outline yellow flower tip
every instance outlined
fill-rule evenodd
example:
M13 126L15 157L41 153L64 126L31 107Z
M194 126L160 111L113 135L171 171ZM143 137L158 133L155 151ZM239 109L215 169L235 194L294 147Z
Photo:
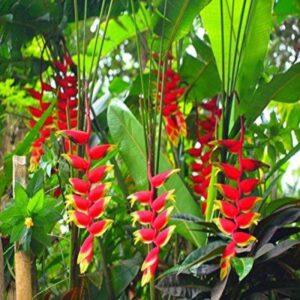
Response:
M64 153L62 155L61 153L61 157L65 159L66 161L70 162L70 158L68 154Z
M68 206L73 205L74 202L73 197L73 196L74 195L70 194L65 196L66 202L66 207L70 207Z
M143 276L142 277L141 286L143 287L150 282L153 276L150 271L150 269L146 269L144 272Z
M87 259L82 260L79 264L80 266L80 272L81 274L85 273L89 265L89 261L88 263Z
M106 172L109 172L114 169L114 165L110 164L109 163L106 167Z
M141 239L139 232L139 230L138 230L133 233L134 237L134 245L136 245Z
M74 221L75 219L75 211L73 210L69 210L68 212L68 216L67 223L70 223Z
M173 169L170 173L170 177L172 175L180 172L180 168L175 168L177 169Z
M137 212L134 212L130 214L130 215L132 219L131 221L133 226L135 226L135 225L138 220Z
M117 145L115 144L111 144L110 147L110 151L112 151L116 149L117 147Z
M174 206L171 206L166 209L167 213L167 217L168 215L169 217L174 209ZM176 227L175 224L174 226Z
M24 224L28 230L29 229L32 227L33 227L34 224L32 218L30 217L26 217L25 220Z
M130 195L126 198L130 201L130 205L132 208L135 202L136 202L137 198L132 194L133 195Z

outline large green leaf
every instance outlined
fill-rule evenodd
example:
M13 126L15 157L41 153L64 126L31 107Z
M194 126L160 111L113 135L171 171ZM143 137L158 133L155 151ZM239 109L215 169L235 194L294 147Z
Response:
M231 75L234 62L234 58L236 47L240 54L242 38L244 34L250 5L250 1L246 1L243 18L242 17L240 36L238 47L237 46L237 40L241 16L242 15L243 5L244 1L226 0L225 1L213 0L201 11L201 17L210 40L212 49L215 57L220 76L224 82L226 89L228 80L228 73L230 73ZM223 18L223 25L224 39L222 45L222 38L221 21ZM221 13L221 2L223 9L223 17ZM224 47L224 57L222 57L222 50ZM224 78L222 78L223 68L224 64ZM234 10L232 4L234 2Z
M202 61L187 54L183 57L183 61L180 73L182 80L188 82L189 97L199 100L213 96L220 91L221 84L216 65L214 58L211 55L206 61ZM192 73L191 70L195 70Z
M241 258L235 257L231 259L231 264L234 268L236 272L239 277L239 281L242 281L250 272L253 266L254 260L254 258L250 257L243 257Z
M145 151L145 146L142 126L122 101L115 101L110 104L108 111L108 123L114 143L117 144L121 155L126 165L138 188L139 189L147 189L147 172L146 168L147 162ZM175 188L176 190L176 197L175 212L180 213L188 213L193 215L200 216L200 209L194 201L191 195L181 179L178 175L173 175L164 187L168 190ZM204 233L196 232L200 227L183 221L177 225L177 231L196 245L199 246L203 244L205 237ZM161 155L160 170L169 170L173 168L163 155Z
M135 37L136 33L136 29L134 21L135 19L137 28L139 32L143 32L148 29L148 25L150 24L149 15L148 11L140 4L140 8L136 15L134 20L132 15L122 15L115 19L110 19L108 24L105 38L101 54L102 57L106 55L116 48L122 43L127 40ZM92 56L94 49L96 41L96 36L90 42L87 49L87 55ZM95 53L97 56L100 50L101 39L98 40ZM107 22L103 22L100 26L100 30L104 30Z
M237 86L240 96L242 102L247 96L252 94L263 70L264 66L264 59L268 49L268 45L270 38L270 33L272 26L272 10L273 0L266 0L262 1L258 0L254 0L249 11L249 22L247 26L247 32L245 36L239 73L238 75Z
M299 87L300 77L300 63L298 63L293 66L286 72L281 74L275 75L271 81L267 83L260 85L252 97L243 100L241 104L241 111L250 122L255 120L271 100L288 103L292 103L298 101L300 98L300 91Z
M211 0L160 0L157 10L152 19L152 23L154 26L154 32L160 36L162 36L164 45L163 49L167 51L170 47L173 41L178 40L190 32L191 27L194 19L199 13Z

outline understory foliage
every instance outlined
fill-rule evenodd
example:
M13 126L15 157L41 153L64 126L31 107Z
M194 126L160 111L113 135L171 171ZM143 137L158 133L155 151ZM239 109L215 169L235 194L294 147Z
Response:
M279 299L298 299L300 293L299 226L300 214L299 189L300 105L299 20L300 8L297 1L177 0L141 1L88 0L62 1L17 1L7 0L0 3L0 95L1 153L0 188L1 196L0 229L1 234L0 261L0 298L7 299L14 293L16 279L14 252L21 251L31 260L32 288L34 299ZM23 174L23 182L14 182L13 165L15 155L27 156L27 174Z

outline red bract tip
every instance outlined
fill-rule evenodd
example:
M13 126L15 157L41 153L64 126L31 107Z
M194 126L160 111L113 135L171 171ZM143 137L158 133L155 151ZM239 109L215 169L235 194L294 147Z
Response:
M36 118L40 118L43 114L43 113L40 109L33 107L29 107L29 110L32 116Z
M237 226L236 225L233 221L227 219L221 218L215 218L214 221L220 230L221 231L226 234L229 235L233 234L233 233L236 229Z
M249 178L251 179L246 179L240 182L240 187L241 189L243 194L250 194L260 182L260 180L256 179Z
M241 170L240 170L229 164L225 163L221 163L218 165L220 168L228 178L232 180L236 180L240 178L242 173Z
M80 210L86 212L88 209L90 205L90 201L89 200L78 195L72 194L71 195L67 195L66 198L67 201L66 202L67 205L72 205L76 210Z
M235 154L240 153L242 150L242 143L238 140L220 140L218 143L226 148L227 148L228 151Z
M59 69L57 70L63 73L66 73L67 71L67 66L62 63L61 63L57 61L53 63L55 64L54 65L56 69Z
M236 222L239 228L245 229L243 228L248 228L254 224L257 224L258 220L261 214L253 212L249 212L240 215L236 218Z
M132 213L131 215L133 219L133 224L134 226L136 222L139 222L141 224L150 224L152 221L154 217L154 213L151 211L145 210L141 210L143 211L137 211Z
M32 97L35 99L40 100L42 99L42 94L35 90L31 88L27 88L26 90L31 96Z
M88 229L89 233L97 237L102 236L109 227L113 222L112 220L106 219L105 220L101 220L93 223Z
M167 244L171 237L176 227L177 226L173 225L168 227L159 233L155 239L154 242L156 246L161 248L165 246Z
M62 155L72 166L74 168L80 171L85 171L89 169L90 168L90 164L88 161L81 157L77 155L67 154L62 154Z
M98 200L89 208L88 212L91 217L95 219L96 218L100 218L103 214L108 204L111 199L111 197L105 197Z
M159 247L155 247L150 251L145 259L141 268L142 272L143 271L148 268L154 264L156 264L158 261L158 257L160 250L160 248Z
M78 178L70 178L69 180L74 190L79 193L84 194L88 193L90 187L90 183Z
M77 227L82 228L87 228L92 220L92 218L88 215L82 212L78 211L69 211L69 220L74 222L77 226Z
M246 212L250 211L254 207L256 203L262 200L262 198L261 197L251 196L249 197L243 198L238 201L238 205L240 210L244 212Z
M89 156L90 156L92 160L98 160L104 158L107 153L115 149L116 147L115 145L105 144L101 145L99 145L91 148L89 151Z
M103 197L106 191L110 186L110 184L106 184L101 184L91 190L88 196L89 200L93 201L94 202Z
M225 216L227 218L234 219L238 213L238 208L234 205L226 201L220 201L220 200L216 202L216 206L220 211L224 217Z
M172 170L163 172L157 175L153 176L150 180L150 181L154 188L158 188L162 186L172 174L178 173L181 170L179 169L174 169Z
M140 241L141 241L146 244L148 244L152 242L154 240L156 233L154 229L143 228L143 229L138 230L134 232L135 240L135 244Z
M169 207L169 208L165 210L157 216L154 220L152 224L153 228L154 228L158 231L159 231L164 228L167 224L170 218L170 216L173 210L173 207Z
M228 185L224 184L216 184L216 186L220 192L221 192L224 197L232 201L237 201L239 197L239 193L238 190Z
M243 247L247 246L248 245L252 242L256 241L256 238L248 233L244 232L237 232L233 233L233 239L238 246Z
M195 157L199 157L202 153L202 149L200 148L192 148L188 150L188 152L191 156Z
M162 194L159 196L152 202L151 207L155 212L159 212L163 209L164 209L167 202L169 200L173 202L175 201L174 192L176 191L173 189L174 190L167 191Z
M84 145L88 143L90 136L88 132L77 130L63 130L59 132L58 131L58 135L60 133L64 135L70 139L72 141L77 144Z
M52 86L44 82L41 82L41 86L43 91L50 91L48 92L53 91L53 88L51 87Z
M89 181L92 183L96 183L102 180L105 176L113 167L112 165L102 165L104 166L97 167L90 171L87 176Z
M244 170L249 172L257 170L259 168L265 167L269 167L268 165L260 161L254 159L244 158L245 159L241 159L241 163L242 167Z

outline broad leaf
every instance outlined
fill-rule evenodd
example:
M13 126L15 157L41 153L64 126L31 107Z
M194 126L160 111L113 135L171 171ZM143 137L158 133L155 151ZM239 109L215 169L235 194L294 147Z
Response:
M300 98L300 91L299 87L300 77L300 63L297 63L290 68L287 72L281 74L275 75L271 81L267 83L260 85L255 92L253 96L243 100L241 104L241 114L242 112L250 123L255 120L271 100L281 102L290 103L297 102Z
M231 264L235 270L239 278L239 281L242 281L250 272L253 266L254 260L254 258L250 257L245 257L241 258L235 257L231 259Z
M125 104L120 101L113 101L109 107L108 112L108 123L114 143L118 145L118 148L123 159L126 164L128 169L136 184L138 189L147 189L147 178L145 145L142 126L135 117L129 110ZM194 201L188 190L179 176L175 174L170 179L165 185L164 188L168 190L175 188L176 190L176 202L174 206L176 213L188 213L196 216L200 216L200 209ZM200 228L196 225L192 225L185 222L181 222L176 227L178 232L198 246L204 242L204 234L194 231ZM173 168L166 160L162 154L160 165L161 171L165 170L169 170Z
M170 49L172 42L178 40L183 37L189 33L193 22L195 18L199 13L211 0L159 0L160 3L152 20L152 23L154 27L154 32L162 38L163 44L163 50L167 51Z
M44 190L42 189L35 193L35 194L29 201L28 206L27 204L27 209L29 213L30 214L34 213L38 213L43 208L45 199L44 194Z

